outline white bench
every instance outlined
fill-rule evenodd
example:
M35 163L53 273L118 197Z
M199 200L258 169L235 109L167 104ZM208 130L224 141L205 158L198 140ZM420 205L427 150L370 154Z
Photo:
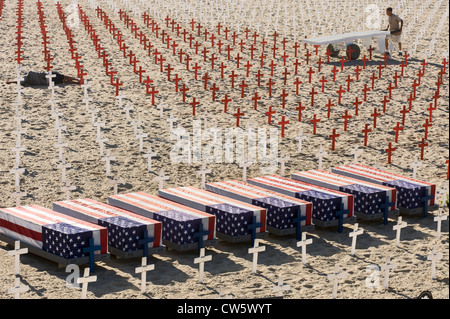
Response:
M309 44L316 45L327 45L327 50L331 51L331 56L337 56L341 48L349 48L350 45L354 53L351 58L354 60L359 58L360 50L359 46L353 41L360 39L368 50L373 38L376 38L378 43L378 48L377 52L384 53L386 49L385 46L385 40L386 36L390 34L390 31L384 31L370 30L368 31L363 31L353 32L342 34L303 39L302 42ZM341 46L344 45L345 47Z

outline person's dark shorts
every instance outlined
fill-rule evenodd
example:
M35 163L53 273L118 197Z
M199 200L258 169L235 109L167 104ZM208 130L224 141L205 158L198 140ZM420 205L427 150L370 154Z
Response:
M64 75L61 74L57 72L53 72L52 70L52 74L55 74L56 76L53 80L55 84L59 84L63 83Z

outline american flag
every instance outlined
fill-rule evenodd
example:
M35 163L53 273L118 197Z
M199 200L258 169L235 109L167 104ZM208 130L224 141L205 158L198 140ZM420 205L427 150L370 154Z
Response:
M256 217L256 222L262 224L262 227L258 227L256 230L257 233L266 231L266 210L256 206L239 201L204 190L189 186L183 187L158 190L160 196L187 206L206 212L213 214L217 217L217 231L232 236L244 235L252 233L247 228L253 221L253 217Z
M348 209L350 212L343 217L349 217L353 216L353 195L337 191L332 190L296 180L284 177L273 175L267 176L252 178L247 180L248 183L292 197L301 199L312 204L312 218L323 221L327 221L336 219L336 211L341 209L341 204L344 204L344 209Z
M383 185L397 189L398 193L398 206L410 209L424 206L424 203L419 199L424 196L427 189L429 195L433 196L433 198L428 200L428 205L431 206L435 204L436 186L435 184L414 179L397 174L392 173L360 164L352 164L333 168L332 172L357 179L367 181L376 184Z
M285 195L271 191L241 181L232 180L206 184L205 188L210 191L228 197L248 203L266 209L267 213L267 225L279 229L286 229L296 227L292 220L297 217L297 213L300 208L301 216L307 218L300 224L305 225L311 225L311 218L312 204L303 200L295 199Z
M129 211L90 199L77 199L75 200L61 201L53 203L53 210L82 220L102 226L108 229L108 245L125 252L136 251L144 248L143 244L139 244L139 241L144 238L145 231L147 230L147 236L155 239L151 244L152 248L160 247L162 240L162 226L161 222L145 217L141 216Z
M92 237L94 245L101 245L101 251L95 251L95 254L106 254L108 246L107 243L107 228L71 217L37 205L24 206L7 208L0 209L0 233L9 237L58 256L67 259L77 258L87 256L87 253L83 253L83 248L89 247L89 242Z
M122 194L109 196L107 200L109 204L135 213L153 219L162 223L162 236L163 240L182 245L190 244L200 240L193 235L198 232L202 223L203 231L209 231L209 235L204 235L202 240L211 240L215 238L215 216L195 209L190 208L160 197L141 192Z
M323 187L324 187L354 195L354 210L359 213L372 214L383 212L379 205L385 202L387 196L389 196L389 200L395 204L390 208L392 212L396 209L397 197L397 190L394 188L376 184L348 177L334 173L321 170L311 170L309 171L292 173L292 178Z

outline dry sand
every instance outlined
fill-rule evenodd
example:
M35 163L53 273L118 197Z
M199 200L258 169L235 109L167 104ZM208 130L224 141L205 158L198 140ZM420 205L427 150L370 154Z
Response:
M291 288L284 298L331 299L332 285L327 278L337 264L349 275L339 283L338 298L382 299L387 298L415 298L424 290L430 290L435 298L449 298L449 258L448 221L443 222L441 239L436 241L436 224L433 211L428 217L402 217L409 225L402 231L400 247L395 246L394 219L384 226L381 222L358 222L364 234L358 237L356 255L350 256L352 225L345 225L343 234L334 229L316 229L307 235L314 240L307 248L308 264L303 267L294 236L280 237L271 235L262 241L267 250L259 256L258 274L251 275L251 255L247 254L248 243L233 244L222 242L206 250L213 258L205 266L206 276L203 284L198 283L198 268L193 262L197 252L165 251L150 258L156 269L148 274L149 287L145 296L140 295L140 277L134 273L141 260L111 259L96 263L97 282L89 285L88 298L130 299L135 298L216 298L221 287L236 298L259 298L276 295L272 290L280 275ZM294 86L283 86L283 67L275 68L273 96L269 97L267 85L271 52L266 46L267 61L261 72L266 75L258 92L262 97L255 111L251 98L257 87L255 75L259 67L259 58L255 58L248 80L243 66L239 69L222 54L214 67L180 40L180 47L205 69L220 89L213 103L210 90L203 91L203 81L194 79L194 75L149 31L147 36L175 69L171 74L178 74L189 87L187 103L195 96L200 102L195 119L207 119L207 127L232 128L237 124L234 114L239 106L245 113L240 122L243 129L252 121L254 127L277 128L282 115L280 94L283 88L290 90L285 109L290 115L284 138L279 137L279 150L290 156L285 173L318 168L318 160L314 155L321 145L328 154L323 161L323 169L353 162L351 151L356 145L363 150L358 162L373 166L377 163L387 170L408 176L413 173L409 165L420 154L419 143L424 133L422 125L428 116L427 108L432 99L444 52L448 49L448 19L434 48L437 54L430 57L412 108L389 165L384 150L394 138L392 129L401 118L400 111L412 91L411 85L417 76L423 54L412 56L384 114L378 118L377 127L369 133L368 146L364 147L362 130L366 123L373 123L370 116L375 106L381 111L383 97L395 71L399 71L402 58L396 55L388 63L367 99L360 107L358 116L350 120L347 133L342 131L344 110L354 115L353 101L356 95L362 100L362 89L382 59L377 54L342 98L342 105L337 105L337 90L362 61L348 62L333 84L331 68L341 65L336 59L313 76L313 83L309 84L303 44L299 50L299 76L303 82L300 96L296 96ZM119 193L141 191L156 195L158 184L154 179L162 167L170 178L163 186L172 187L190 185L200 187L199 164L171 163L169 153L176 141L170 139L167 119L172 111L178 125L192 133L193 120L191 107L182 101L182 94L174 92L174 85L147 54L139 42L102 0L98 2L123 34L126 42L156 84L158 91L157 104L167 104L162 120L158 109L151 105L151 99L111 35L85 0L79 2L88 15L123 84L121 91L133 107L129 117L141 121L138 126L149 136L144 139L144 152L139 152L139 141L133 135L133 125L126 121L126 113L114 98L115 92L87 33L82 26L73 30L78 50L89 80L90 107L98 108L97 115L104 124L101 135L109 140L104 145L116 158L110 169L125 181L119 185ZM66 199L61 189L61 171L58 167L57 132L49 104L50 92L47 88L24 87L22 96L24 103L19 107L24 117L20 166L26 169L21 176L20 186L28 195L21 199L21 205L37 204L51 209L52 202ZM63 156L72 167L67 169L67 179L77 188L69 194L71 198L91 198L104 202L113 191L99 152L95 128L83 102L83 88L76 86L60 86L55 91L61 122L64 126L62 139L67 145ZM15 156L11 151L16 142L14 113L15 85L7 85L3 82L16 76L14 61L17 1L6 1L0 23L0 172L0 207L16 206L10 194L15 191L14 176L8 172L13 168ZM429 133L428 144L416 178L438 184L438 189L446 182L448 151L448 67ZM80 289L67 287L65 269L34 255L28 254L21 257L21 279L30 289L22 298L76 299L80 297ZM25 0L22 74L30 70L42 71L44 66L37 8L34 0ZM75 76L74 61L70 59L66 37L52 1L44 1L43 6L50 38L50 48L54 70ZM0 241L0 298L12 298L6 291L13 286L13 258L7 256L8 246ZM367 284L371 265L381 266L388 255L398 265L391 273L388 290L383 288L383 271L378 288ZM237 163L208 163L211 172L206 182L242 178L242 172ZM229 78L220 79L220 61L228 64L227 75L233 68L249 86L242 100L239 88L231 89ZM436 279L431 280L431 262L426 259L435 244L444 257L437 263ZM313 84L318 91L322 74L329 80L325 93L318 93L312 109L309 93ZM143 156L149 145L159 156L152 158L153 172L147 172L147 161ZM292 36L290 36L288 67L290 83L294 81ZM300 128L307 137L303 144L302 154L298 154L296 137ZM328 136L334 127L340 134L333 152ZM226 92L233 99L226 114L220 101ZM313 135L310 121L315 113L320 120L318 134ZM247 170L247 177L262 176L256 163ZM269 127L265 113L270 105L277 111ZM300 124L295 109L299 100L305 107ZM433 36L427 31L420 40L420 46L426 46ZM331 98L335 104L328 119L325 105ZM317 70L318 57L314 53L309 62ZM144 28L143 20L130 14L140 28ZM279 67L283 64L281 48L276 56ZM412 43L404 43L404 50L410 49ZM245 51L242 64L250 58ZM61 2L65 8L70 2L66 0ZM444 4L437 11L444 14Z

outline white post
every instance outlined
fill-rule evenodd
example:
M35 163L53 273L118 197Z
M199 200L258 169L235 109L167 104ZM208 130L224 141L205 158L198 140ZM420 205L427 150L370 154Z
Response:
M20 299L20 293L23 293L29 290L29 286L25 285L23 287L20 283L20 277L15 277L15 284L13 288L8 289L8 294L14 294L14 298L16 299Z
M321 170L322 170L322 161L324 156L327 155L327 152L323 151L323 149L321 145L319 151L319 152L315 154L319 159L318 169Z
M394 225L393 228L397 233L396 234L396 244L397 248L399 246L400 238L401 229L406 227L407 225L407 223L403 221L402 220L402 216L399 216L398 218L397 225Z
M283 284L283 280L282 276L279 276L278 282L276 286L273 287L273 292L278 294L276 295L282 297L284 291L288 291L290 290L290 286L286 284Z
M437 239L440 239L441 235L441 222L447 220L448 216L444 215L442 215L442 211L440 208L439 211L438 216L434 217L434 221L437 222Z
M77 279L77 283L80 284L82 284L82 290L81 299L86 299L86 297L88 285L91 282L96 282L97 278L97 276L89 276L89 271L90 273L89 267L86 267L84 270L84 276L82 277Z
M125 181L122 179L118 178L117 173L115 173L113 179L108 182L113 185L113 189L114 195L117 195L118 189L118 184L122 183Z
M29 253L28 252L28 248L24 248L20 249L20 241L15 241L15 246L14 250L8 251L8 255L10 256L14 256L14 274L16 275L20 275L20 255Z
M110 151L111 150L107 150L107 152L106 156L101 159L106 162L106 176L110 177L110 163L111 161L116 159L116 157L115 156L111 156Z
M357 164L358 162L358 157L363 151L356 146L352 151L351 154L354 155L354 164Z
M302 130L299 130L299 133L298 136L294 139L298 140L298 153L301 154L302 150L302 146L303 140L307 139L307 136L303 135Z
M210 169L206 169L206 163L203 163L202 165L202 169L198 171L197 170L197 174L202 175L201 185L202 189L205 189L205 184L206 174L210 174L211 172L211 170Z
M238 166L243 169L243 181L246 182L247 180L247 168L252 165L252 164L246 161L243 162Z
M310 244L312 244L312 238L306 239L306 232L302 232L302 240L297 242L297 247L301 247L302 249L302 264L305 265L306 265L306 246Z
M427 260L431 260L432 262L431 276L433 280L435 279L436 269L436 262L444 257L442 253L437 253L436 250L436 245L434 245L433 252L433 253L427 256Z
M139 134L136 135L136 137L139 141L139 152L143 152L143 138L148 137L148 134L147 133L143 133L141 128L140 130L139 128Z
M256 271L258 259L258 253L263 252L267 249L266 248L265 246L259 246L259 239L255 239L253 247L248 249L248 253L251 254L253 254L252 269L252 273L256 275Z
M358 230L358 223L355 223L354 225L354 229L350 234L349 232L349 237L352 237L352 242L351 253L352 257L355 253L356 246L356 242L357 236L363 234L363 230L362 229Z
M339 279L343 279L347 277L347 273L345 272L339 272L339 265L337 264L335 264L334 271L332 274L328 274L327 276L328 280L333 281L333 294L332 292L333 299L336 299L337 295L337 291L338 281Z
M155 180L159 182L159 189L163 189L163 183L164 181L169 179L169 176L165 176L164 174L164 170L162 167L160 170L160 175L155 178Z
M385 273L384 288L388 289L389 279L390 270L394 269L396 267L396 263L392 263L390 260L390 256L387 256L386 259L386 263L382 265L381 265L380 269L383 270L385 270Z
M201 248L200 252L200 256L194 259L194 264L199 264L199 283L203 283L204 271L204 263L212 260L212 256L211 255L205 256L205 248Z
M155 268L154 264L147 265L147 257L142 257L141 266L136 268L135 270L136 274L141 273L141 294L144 294L146 290L146 277L147 271L151 271Z
M144 154L143 157L146 158L147 158L148 162L148 172L151 172L152 166L151 162L152 158L153 157L157 155L157 153L156 152L152 152L151 145L150 147L149 145L147 154Z

